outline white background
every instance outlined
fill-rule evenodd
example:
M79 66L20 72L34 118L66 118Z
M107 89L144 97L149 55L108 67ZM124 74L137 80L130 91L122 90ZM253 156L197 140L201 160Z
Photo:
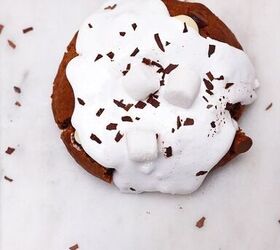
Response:
M263 1L259 0L202 0L230 26L250 56L257 70L259 78L262 84L257 102L249 108L245 116L241 121L241 126L254 140L254 146L249 153L233 161L226 167L211 174L201 189L191 196L175 196L155 194L133 195L123 195L115 188L91 176L81 169L68 154L59 138L60 133L53 120L50 103L51 103L52 82L66 46L81 23L102 1L98 0L0 0L0 23L6 25L0 37L0 162L1 172L0 189L1 201L0 205L1 213L0 250L64 250L78 242L81 250L105 250L109 249L126 250L236 250L280 250L280 166L279 162L280 134L280 100L279 96L280 76L279 72L280 58L280 35L279 31L280 13L280 4L278 0ZM206 217L205 226L199 230L195 224L202 216ZM16 147L16 151L11 156L4 153L8 146ZM16 50L11 49L7 44L7 38L18 44ZM33 25L34 31L24 35L20 30ZM13 89L15 85L21 87L22 93L17 95ZM271 110L266 112L265 108L270 102L274 102ZM11 183L3 179L4 174L14 179ZM15 106L14 101L21 101L22 107Z

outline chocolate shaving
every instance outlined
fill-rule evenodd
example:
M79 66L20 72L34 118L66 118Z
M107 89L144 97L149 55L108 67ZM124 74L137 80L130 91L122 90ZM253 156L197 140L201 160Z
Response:
M162 79L160 82L160 86L164 86L165 84L165 80Z
M8 39L8 44L11 48L15 49L16 47L16 45L13 41L9 40Z
M130 190L134 192L136 191L134 188L130 187Z
M184 21L184 26L183 33L187 33L188 31L188 29L186 23Z
M100 54L98 54L94 61L95 62L102 58L104 56Z
M265 110L267 111L272 108L273 104L274 103L270 103L266 108Z
M234 85L234 83L228 83L225 85L225 89L227 89Z
M183 125L185 126L189 126L194 125L194 119L190 118L186 118L186 120L185 120Z
M127 64L126 70L125 70L122 72L124 76L128 73L131 68L131 64Z
M205 18L200 14L194 11L190 11L188 14L188 16L190 16L197 24L200 30L201 29L205 27L208 26L208 22L206 18Z
M214 128L216 127L216 125L215 121L212 121L211 123L211 127Z
M16 106L20 107L21 105L21 103L17 101L15 103Z
M166 40L165 46L169 46L171 43L167 41Z
M0 34L1 34L4 28L4 25L0 24Z
M98 143L99 144L103 143L102 142L95 134L91 134L90 139Z
M117 4L113 4L115 5L105 7L104 10L112 10L116 8L117 6Z
M158 33L154 35L154 38L159 48L164 52L165 52L165 50L160 38L159 34Z
M88 26L90 29L93 28L92 24L90 23L88 23Z
M146 64L146 65L150 66L152 62L151 60L147 58L143 58L142 63Z
M117 134L115 137L115 141L118 142L122 139L123 136L120 132L119 130Z
M135 108L142 109L144 109L147 104L142 101L138 101L136 105L135 104Z
M97 111L96 116L99 117L100 117L104 111L106 109L102 108L101 108Z
M111 131L112 130L116 130L117 129L117 125L119 125L115 123L111 123L107 125L106 128L106 129Z
M209 102L207 98L205 96L201 97L207 102Z
M209 109L213 107L213 105L207 105L207 109Z
M196 176L200 176L204 175L208 173L208 171L198 171L200 172L196 173Z
M33 27L29 27L22 30L22 31L24 34L30 32L34 30Z
M150 95L148 99L147 98L147 103L151 104L153 107L158 108L160 105L160 103L157 99L156 100L154 95Z
M4 179L10 182L14 182L12 181L14 180L6 176L4 176Z
M135 31L137 29L137 25L138 24L134 23L132 25L133 30Z
M172 147L170 146L166 148L165 149L165 156L168 158L172 156L173 155L172 151Z
M133 119L129 116L124 116L121 118L123 122L133 122Z
M125 110L125 111L129 111L130 109L133 105L134 104L125 104L124 105L123 100L121 100L119 101L114 99L113 102L119 107Z
M171 131L173 134L175 131L175 129L173 127Z
M209 45L208 56L210 59L211 55L213 55L215 52L216 46L214 45Z
M182 126L181 119L179 115L177 118L177 130Z
M130 56L132 57L136 56L139 52L140 51L137 47Z
M201 228L205 225L204 224L206 218L204 217L201 218L201 219L197 221L196 226L196 227Z
M68 249L73 250L77 250L79 248L78 244L76 244L72 246Z
M126 32L120 32L120 34L119 32L120 36L124 37L126 34Z
M215 80L224 80L224 76L222 74L219 78L215 78Z
M214 77L210 71L206 74L210 81L213 81L214 79Z
M10 155L14 153L13 152L15 151L15 148L9 147L8 147L6 151L5 152L5 153Z
M167 66L168 67L164 69L163 73L165 74L169 74L179 66L180 65L170 64Z
M85 104L85 103L81 98L77 98L78 101L80 105L84 106Z
M138 117L134 118L138 121L140 120L140 117Z
M205 85L208 90L213 90L214 88L213 84L209 81L207 79L203 79Z
M112 60L114 58L115 54L112 52L110 52L106 55Z
M21 89L19 87L15 86L13 87L15 92L19 94L21 93Z
M210 95L214 95L215 94L211 91L207 89L206 92L207 93Z

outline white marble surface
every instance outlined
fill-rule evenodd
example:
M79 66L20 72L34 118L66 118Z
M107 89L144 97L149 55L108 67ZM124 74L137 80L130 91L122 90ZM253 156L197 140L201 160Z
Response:
M102 0L85 0L81 1L67 0L44 0L40 1L28 0L1 0L0 21L5 27L0 37L0 161L1 173L0 188L1 200L0 207L1 211L0 250L64 250L78 242L81 250L105 250L109 249L132 250L168 250L172 249L211 250L275 250L280 249L280 199L280 167L279 163L280 133L280 100L279 95L280 35L278 26L280 19L280 4L278 0L263 1L259 0L236 0L232 1L212 0L202 0L231 27L252 59L257 70L262 87L259 91L259 99L249 110L241 122L242 127L254 138L255 145L249 153L233 161L225 168L214 172L199 191L189 196L175 196L155 194L133 195L122 195L117 189L94 178L77 166L65 149L59 138L59 132L53 120L50 105L52 82L66 45L84 18L88 16ZM203 216L206 217L205 226L199 230L194 223ZM27 26L34 26L34 31L24 35L20 31ZM17 148L13 155L4 154L8 145ZM7 44L7 38L12 40L18 45L14 51ZM17 95L13 89L14 85L21 87L22 93ZM264 111L269 102L274 102L270 111ZM3 179L4 175L14 178L13 183ZM22 107L15 106L14 101L21 101Z

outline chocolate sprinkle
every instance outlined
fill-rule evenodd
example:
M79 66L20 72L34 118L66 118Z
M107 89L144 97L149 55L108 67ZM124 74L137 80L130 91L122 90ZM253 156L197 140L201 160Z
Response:
M234 85L234 83L227 83L225 87L225 89L227 89Z
M137 47L130 56L132 57L136 56L139 52L140 51Z
M104 56L100 54L99 53L95 59L95 62L102 58Z
M168 158L172 156L173 155L172 151L172 147L170 146L166 148L165 149L165 156Z
M163 73L165 74L169 74L179 66L180 65L170 64L167 66L168 67L164 69Z
M154 95L150 95L148 99L147 98L147 103L151 104L153 107L158 108L160 106L160 102L157 100L156 100Z
M114 58L115 54L112 52L110 52L106 55L112 60Z
M208 101L208 100L204 95L203 98L207 103Z
M29 32L33 31L33 27L29 27L22 30L22 31L24 34Z
M85 103L81 98L77 98L78 101L80 105L84 106L85 104Z
M115 141L118 142L122 139L123 136L120 132L119 130L115 138Z
M187 33L188 31L188 29L186 23L184 21L184 26L183 33Z
M186 120L184 122L184 126L189 126L194 125L194 119L190 118L186 118Z
M120 32L120 34L119 32L120 36L124 37L126 34L126 32Z
M133 30L135 31L137 29L137 25L138 24L134 23L132 25Z
M11 48L15 49L16 47L16 45L13 41L9 40L8 39L8 44Z
M12 181L14 180L6 176L4 176L4 179L10 182L14 182Z
M107 125L106 128L106 129L111 131L112 130L116 130L117 129L117 125L119 125L115 123L111 123Z
M210 71L206 74L210 81L213 81L214 79L214 77Z
M267 111L272 108L273 104L274 103L270 103L266 108L265 110Z
M104 10L112 10L116 8L117 6L117 4L113 4L115 5L105 7Z
M182 125L180 116L177 116L177 131Z
M104 111L106 109L102 108L101 108L97 111L96 116L99 117L100 117Z
M211 123L211 127L214 128L216 127L216 124L213 120Z
M88 23L88 27L90 28L94 28L93 27L91 23Z
M103 143L102 142L95 134L91 134L90 139L98 143L99 144Z
M121 118L123 122L133 122L133 119L129 116L124 116Z
M10 147L9 146L5 152L7 154L11 155L15 150L15 148Z
M165 52L165 50L160 38L159 34L158 33L154 35L155 40L159 48L164 52Z
M215 52L216 46L214 45L209 45L208 56L210 59L211 55L213 55Z
M73 250L77 250L79 248L78 244L76 244L72 246L68 249Z
M196 173L196 176L200 176L204 175L208 173L208 171L198 171L200 172Z
M125 110L125 111L129 111L130 109L133 105L134 104L125 104L124 105L123 100L121 100L119 101L114 99L113 102L119 107Z
M201 218L201 219L197 221L196 226L196 227L201 228L205 225L204 224L206 218L204 217Z
M147 104L142 101L138 101L136 105L135 104L135 108L142 109L144 109Z
M1 34L4 28L4 25L0 24L0 34Z
M13 87L15 92L19 94L21 93L21 89L19 87L15 86Z

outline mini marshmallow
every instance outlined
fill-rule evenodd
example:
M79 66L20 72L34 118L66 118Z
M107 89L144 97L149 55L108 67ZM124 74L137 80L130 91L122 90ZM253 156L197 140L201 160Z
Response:
M145 64L141 62L142 63L136 64L132 64L130 69L128 73L124 76L122 80L123 86L128 95L137 101L144 100L151 94L157 91L160 87L160 76L152 66L145 65Z
M190 17L185 15L180 15L173 17L179 20L184 23L186 23L187 27L191 27L192 28L198 32L199 30L197 23Z
M126 134L126 138L128 154L129 158L133 161L140 162L144 162L151 161L157 158L158 152L158 147L156 135L154 132L146 130L135 129L130 131Z
M179 67L170 74L168 79L165 84L164 94L164 98L171 104L184 108L190 108L195 99L198 94L201 84L201 80L198 74L191 70L186 67L179 65Z

